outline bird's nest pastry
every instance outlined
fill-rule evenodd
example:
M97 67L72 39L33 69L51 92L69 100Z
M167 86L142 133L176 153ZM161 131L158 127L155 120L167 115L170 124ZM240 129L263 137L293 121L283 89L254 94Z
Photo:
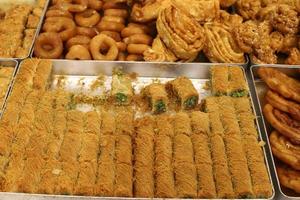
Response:
M230 31L227 30L225 26L219 23L207 23L204 27L207 38L207 40L204 48L204 52L206 56L211 62L234 63L244 63L245 61L244 54L238 46L233 37L233 36Z
M271 105L270 104L266 104L263 110L263 112L268 122L279 132L283 135L290 139L291 141L292 142L296 144L300 144L300 122L292 118L287 114L275 108Z
M161 11L158 18L156 23L158 34L164 43L179 59L184 60L190 60L195 58L202 49L204 45L205 41L205 35L203 27L199 25L197 21L172 5Z
M273 154L282 161L292 167L292 168L296 170L300 170L300 146L292 144L288 139L276 131L273 131L270 136L270 141L272 149Z

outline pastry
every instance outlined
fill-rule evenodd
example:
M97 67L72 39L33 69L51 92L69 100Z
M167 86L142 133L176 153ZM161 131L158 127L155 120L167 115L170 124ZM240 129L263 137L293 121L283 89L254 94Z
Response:
M286 64L293 65L300 65L300 50L297 48L292 48L289 53L289 55L287 59L285 61Z
M238 0L236 3L237 12L246 20L251 19L256 19L256 16L259 11L260 10L262 6L261 5L261 1L259 0Z
M277 172L280 182L283 186L293 190L298 193L300 193L300 172L289 167L285 165L280 165L276 167Z

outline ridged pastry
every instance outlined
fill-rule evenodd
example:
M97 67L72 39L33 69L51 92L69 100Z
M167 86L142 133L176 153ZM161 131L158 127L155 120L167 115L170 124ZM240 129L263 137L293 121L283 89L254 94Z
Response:
M189 14L194 18L200 23L210 22L213 21L219 17L220 5L220 4L219 0L187 0L181 1L183 0L172 0L172 3L178 8Z
M230 31L235 27L239 26L243 21L243 19L240 15L236 14L231 14L228 12L224 10L220 10L219 15L219 19L215 20L224 26L228 31Z
M292 144L289 140L278 132L277 131L273 131L270 136L270 142L273 154L279 159L290 166L294 169L296 170L300 170L300 146Z
M298 193L300 193L300 172L289 167L285 165L278 165L280 166L276 166L276 168L279 180L280 180L280 182L283 186L293 190Z
M171 5L170 7L163 9L160 13L156 24L158 33L162 40L169 49L179 58L183 60L188 60L192 58L195 58L197 54L201 51L204 45L205 41L205 34L203 28L199 25L197 21L175 7Z
M300 122L291 118L287 114L282 112L283 111L278 110L269 104L266 104L263 110L264 115L269 123L278 131L283 135L290 139L293 143L298 144L300 144Z
M215 23L211 24L205 24L204 28L206 33L207 39L204 49L205 54L211 62L224 63L244 63L245 61L244 54L239 48L233 37L233 36L224 26L224 25L218 23Z

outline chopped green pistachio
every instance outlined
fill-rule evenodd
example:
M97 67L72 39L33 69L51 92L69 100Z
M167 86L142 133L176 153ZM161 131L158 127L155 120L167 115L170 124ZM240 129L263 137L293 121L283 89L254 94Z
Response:
M191 97L184 102L185 108L189 109L194 107L197 103L198 99L196 96L193 96Z
M125 94L121 93L117 93L116 95L116 99L118 103L123 103L127 101L127 96Z
M239 91L232 92L231 95L233 97L240 97L247 96L248 95L248 91L246 90L237 90Z
M161 100L160 100L156 102L155 107L155 112L158 113L166 112L166 107L165 103Z

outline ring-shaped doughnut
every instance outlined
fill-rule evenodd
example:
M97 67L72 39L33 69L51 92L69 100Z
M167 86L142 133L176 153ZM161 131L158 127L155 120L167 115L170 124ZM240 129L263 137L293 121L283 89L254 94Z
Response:
M139 28L135 27L128 27L124 28L121 32L121 36L124 38L128 37L135 34L146 34L145 31Z
M120 23L112 22L102 21L101 19L101 22L96 26L99 32L104 31L111 31L120 32L124 29L125 25Z
M104 9L102 10L113 9L127 9L126 5L121 3L114 3L113 1L109 1L104 3L102 8Z
M125 24L125 19L121 17L115 16L103 16L102 21L113 22L124 24Z
M126 61L143 61L144 60L143 55L134 54L130 54L126 57Z
M88 0L88 7L95 10L99 11L102 7L103 3L101 0Z
M77 35L69 39L66 43L66 48L69 49L73 46L76 45L81 45L86 47L89 48L89 44L91 40L88 36L81 35Z
M106 9L108 10L104 10L104 16L118 16L123 18L127 18L128 16L128 11L124 9Z
M91 60L91 56L88 49L85 46L81 45L75 45L71 47L68 53L67 53L65 58L71 60Z
M72 14L68 11L65 10L61 10L55 9L56 10L52 9L54 10L49 10L46 12L46 16L47 18L52 17L66 17L72 19L73 19L73 18Z
M132 23L128 23L127 27L131 27L129 28L133 27L142 29L145 33L149 34L151 31L149 27L149 26L142 24L134 23L130 22Z
M72 3L67 3L62 5L62 7L63 7L70 12L81 12L85 11L88 7L88 0L72 0Z
M117 42L120 42L121 40L121 38L120 33L112 31L102 31L101 34L104 34L112 38Z
M127 47L127 52L130 54L143 54L144 52L145 51L150 48L151 48L150 46L143 44L129 44Z
M72 0L52 0L52 5L54 5L64 3L72 3Z
M123 52L119 52L117 60L120 61L125 61L126 59L126 54Z
M80 13L76 13L75 16L75 22L79 25L85 27L92 27L98 23L100 19L100 15L96 10L90 9L86 9L86 10Z
M136 34L132 35L128 37L123 39L123 41L127 44L142 44L151 45L152 43L152 37L148 35L144 34Z
M76 34L78 35L82 35L87 36L91 38L92 38L97 35L97 33L95 29L95 28L82 27L78 26L76 28Z
M54 32L59 33L60 36L63 41L65 41L69 39L75 35L76 33L76 27L74 21L69 18L63 17L50 17L48 18L47 18L43 27L43 30L46 32Z
M120 52L122 52L126 51L127 45L123 42L118 42L116 43L118 48Z
M41 58L52 59L56 59L60 57L63 51L63 43L58 33L48 32L50 33L44 32L46 33L41 33L37 38L35 42L34 53L36 57Z
M98 60L116 60L119 51L118 50L116 42L111 38L108 36L103 34L99 34L92 39L90 43L90 51L92 55L93 59ZM100 52L101 49L103 45L108 47L108 50L106 54L105 55Z

